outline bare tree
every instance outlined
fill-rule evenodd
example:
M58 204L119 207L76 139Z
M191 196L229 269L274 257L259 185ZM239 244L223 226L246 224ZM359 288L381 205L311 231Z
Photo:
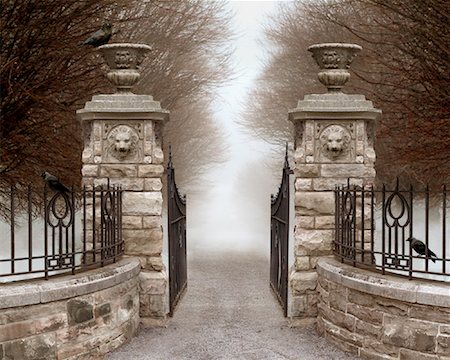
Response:
M221 140L209 107L209 99L230 74L228 63L231 49L225 46L230 34L228 25L231 15L225 11L225 2L205 2L198 0L188 2L105 0L70 1L62 0L5 0L0 9L0 69L1 103L0 144L0 190L5 190L11 184L42 186L41 181L34 181L45 169L61 178L65 184L78 184L81 176L81 131L74 112L96 93L111 92L111 86L103 75L100 55L88 47L80 47L80 43L107 20L113 24L113 42L143 42L154 47L143 70L144 76L136 92L151 94L172 112L171 121L167 127L167 142L173 145L175 161L185 183L191 182L210 161L220 161ZM195 138L202 140L194 143Z
M366 94L383 112L383 117L378 127L378 140L376 144L378 157L376 166L379 179L386 182L399 175L405 175L417 182L429 182L436 185L450 176L450 168L449 75L449 42L442 39L449 39L449 4L441 0L411 1L407 2L396 0L388 2L380 0L328 0L308 3L297 3L286 5L267 29L267 38L274 49L271 60L260 80L262 84L256 94L258 113L264 113L259 107L268 106L270 119L266 119L261 128L256 122L245 124L267 138L275 127L278 138L285 140L291 132L286 120L278 121L281 116L285 116L287 108L295 107L295 101L305 93L317 92L311 84L316 68L307 55L306 48L314 42L356 42L363 46L363 52L353 65L354 75L345 91Z

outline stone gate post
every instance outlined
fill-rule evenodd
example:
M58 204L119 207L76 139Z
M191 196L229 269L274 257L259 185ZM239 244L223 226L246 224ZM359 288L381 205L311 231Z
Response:
M375 121L381 116L381 111L373 107L372 102L366 100L363 95L349 95L341 92L342 87L350 77L348 69L355 55L361 50L361 46L350 44L317 44L309 48L320 67L319 79L328 89L328 93L307 95L299 101L297 107L289 112L289 118L295 125L295 217L294 252L295 262L290 274L291 299L290 304L290 316L298 322L314 322L317 315L318 289L316 265L319 258L332 255L333 248L335 203L333 190L337 184L346 184L349 177L351 184L362 186L372 184L375 177L375 153L374 149Z
M169 112L161 108L159 102L153 100L152 96L132 94L131 88L139 79L139 66L150 47L142 44L108 44L99 48L110 69L107 78L117 86L117 93L96 95L82 109L77 111L77 116L82 124L84 140L84 149L82 155L82 179L84 185L97 187L106 184L109 180L111 185L120 185L124 190L122 207L123 223L123 237L125 244L125 254L138 257L141 261L140 288L140 310L141 321L144 325L157 325L165 322L167 311L166 291L167 279L161 256L163 244L162 219L162 183L161 178L164 172L162 144L162 129L169 116ZM92 231L92 220L88 225Z

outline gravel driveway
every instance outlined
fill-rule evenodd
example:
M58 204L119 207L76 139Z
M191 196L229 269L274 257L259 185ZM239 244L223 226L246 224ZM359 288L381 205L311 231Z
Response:
M112 353L106 358L111 360L140 359L174 360L179 359L228 359L257 360L266 359L333 360L356 359L339 350L322 338L318 336L313 328L289 328L286 320L282 315L282 311L270 289L268 281L269 267L268 259L254 254L240 252L209 250L200 251L196 249L195 254L189 254L188 281L188 290L175 311L174 317L170 319L167 328L144 329L129 343Z

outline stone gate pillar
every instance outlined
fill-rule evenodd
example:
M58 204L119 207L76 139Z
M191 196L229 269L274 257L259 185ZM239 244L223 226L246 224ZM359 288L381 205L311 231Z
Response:
M297 107L289 112L289 118L295 125L295 220L294 249L295 263L290 274L291 299L290 304L290 317L301 322L314 322L317 314L318 290L316 264L319 258L332 255L333 248L335 203L333 190L337 184L346 184L349 177L351 184L362 186L372 184L375 177L374 164L375 160L374 141L376 119L380 117L381 111L373 107L372 102L366 100L363 95L349 95L341 92L342 87L350 77L348 69L355 55L361 50L361 46L350 44L317 44L309 48L320 67L319 79L328 89L328 93L307 95L299 101Z
M169 112L161 108L159 102L153 100L152 96L132 94L131 89L140 77L138 69L146 52L150 50L150 46L139 44L112 44L99 47L110 68L107 78L117 86L117 93L96 95L82 109L77 111L77 115L82 124L84 140L84 149L82 155L82 177L84 185L97 187L106 184L109 180L111 185L120 185L124 190L122 206L123 226L123 235L126 255L139 257L141 262L140 287L140 312L141 321L144 325L156 325L164 323L167 311L166 291L167 279L161 256L163 245L162 218L162 183L161 178L164 172L162 144L162 129L169 116ZM87 225L92 227L92 221Z

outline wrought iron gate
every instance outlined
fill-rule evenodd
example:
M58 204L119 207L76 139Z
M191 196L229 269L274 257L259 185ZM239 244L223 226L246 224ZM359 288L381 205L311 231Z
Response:
M289 228L289 176L292 172L289 167L288 158L288 153L286 148L285 161L282 180L276 198L273 194L271 197L271 242L270 265L270 284L280 303L283 309L285 318L287 315L288 284L288 250Z
M174 171L171 153L170 155L167 169L168 199L168 234L169 256L169 316L173 315L174 308L185 290L187 285L187 268L186 245L186 199L179 194L176 184Z

